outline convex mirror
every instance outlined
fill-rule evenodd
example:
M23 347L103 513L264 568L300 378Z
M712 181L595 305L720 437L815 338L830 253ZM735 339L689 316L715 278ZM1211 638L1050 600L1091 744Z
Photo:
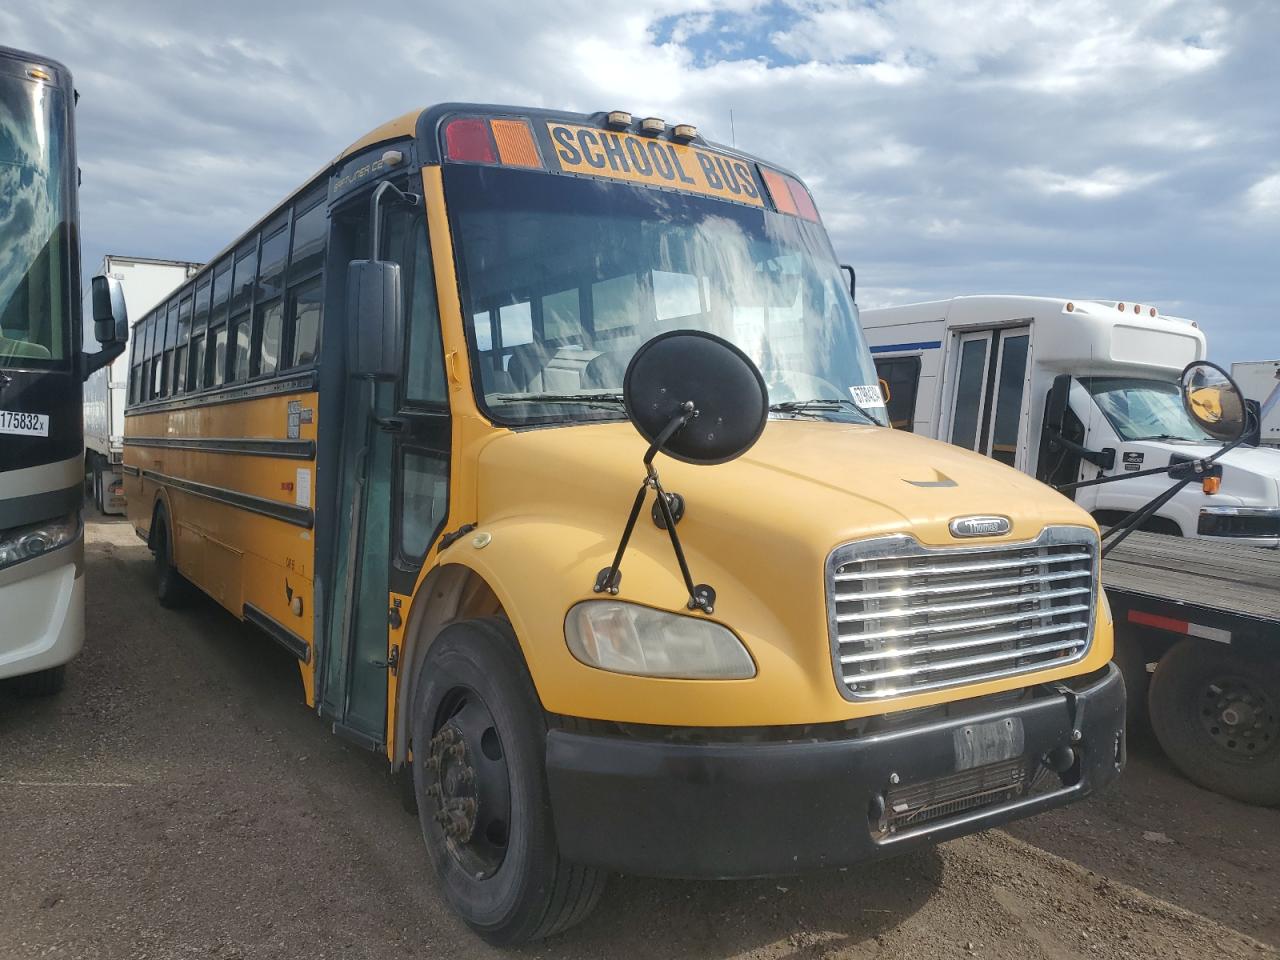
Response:
M121 283L117 278L104 275L93 276L91 283L91 304L95 338L100 345L107 346L126 343L128 336L128 320L124 294Z
M1194 361L1182 371L1180 382L1184 407L1191 418L1214 439L1226 442L1236 441L1246 429L1247 412L1242 392L1230 375L1222 368L1208 361Z
M731 461L748 451L762 433L768 416L768 394L761 372L746 354L724 339L704 331L681 330L664 333L643 344L632 357L624 376L623 395L627 415L640 434L652 445L690 403L696 414L659 445L663 453L683 462L710 465Z

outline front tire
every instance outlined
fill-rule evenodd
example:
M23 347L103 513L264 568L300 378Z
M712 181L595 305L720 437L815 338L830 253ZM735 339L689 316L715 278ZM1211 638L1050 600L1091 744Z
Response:
M472 929L492 944L511 945L547 937L582 921L595 906L607 880L604 872L560 859L553 824L545 766L546 719L512 629L504 619L462 621L445 628L430 649L419 673L412 718L414 787L422 830L432 863L452 906Z
M1149 707L1153 729L1162 748L1182 774L1204 788L1255 805L1280 805L1280 664L1259 658L1251 658L1203 640L1186 639L1166 653L1159 663L1150 684Z

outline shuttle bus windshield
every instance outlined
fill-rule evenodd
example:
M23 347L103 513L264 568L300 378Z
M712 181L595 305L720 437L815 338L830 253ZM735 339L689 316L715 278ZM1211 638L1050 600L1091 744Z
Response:
M1183 408L1179 386L1175 382L1149 379L1117 377L1088 377L1080 379L1120 437L1126 441L1150 440L1154 439L1208 442L1212 439L1193 422Z

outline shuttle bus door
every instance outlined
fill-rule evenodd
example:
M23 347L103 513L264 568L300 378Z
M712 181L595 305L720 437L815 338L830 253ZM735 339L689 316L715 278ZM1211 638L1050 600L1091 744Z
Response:
M1030 327L1021 326L960 333L957 344L949 439L951 443L992 457L1010 466L1023 467L1025 458L1021 451L1020 441L1024 434L1023 413L1030 356Z

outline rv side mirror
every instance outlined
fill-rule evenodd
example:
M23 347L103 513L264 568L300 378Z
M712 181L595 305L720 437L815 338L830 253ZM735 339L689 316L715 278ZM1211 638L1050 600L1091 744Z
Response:
M1044 428L1052 430L1060 435L1063 431L1072 378L1070 374L1059 374L1054 379L1048 397L1044 422Z
M105 347L125 343L128 335L128 320L122 285L117 278L101 275L91 278L91 299L95 338L99 344Z
M349 374L368 379L393 379L400 374L403 319L403 299L400 264L378 260L353 260L348 267L346 313L347 319Z
M1223 368L1207 361L1195 361L1184 368L1180 380L1184 407L1191 418L1214 439L1230 443L1240 438L1246 429L1247 415L1243 395L1237 384Z

